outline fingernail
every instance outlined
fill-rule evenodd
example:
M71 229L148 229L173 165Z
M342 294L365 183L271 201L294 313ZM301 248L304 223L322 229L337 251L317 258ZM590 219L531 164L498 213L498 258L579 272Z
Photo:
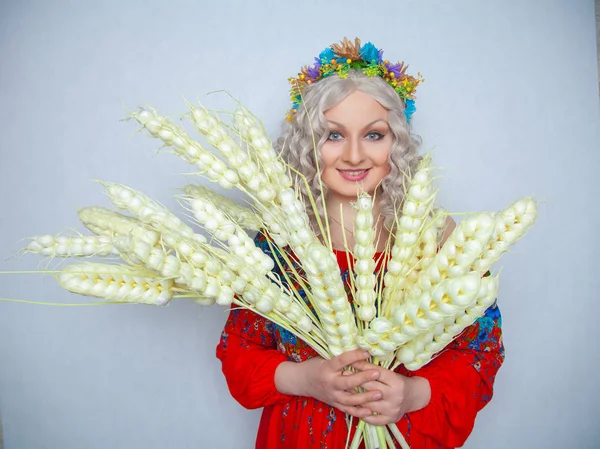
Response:
M373 395L373 400L378 400L382 398L382 394L381 393L377 393Z
M372 379L377 379L379 377L379 373L378 372L374 372L371 376Z
M363 354L364 359L365 358L369 358L370 357L370 353L367 351L366 350Z

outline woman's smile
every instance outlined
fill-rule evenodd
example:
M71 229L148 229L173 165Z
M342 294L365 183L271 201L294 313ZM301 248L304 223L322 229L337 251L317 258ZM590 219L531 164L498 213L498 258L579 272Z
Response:
M337 169L343 179L347 181L354 182L358 182L364 180L368 175L370 169Z

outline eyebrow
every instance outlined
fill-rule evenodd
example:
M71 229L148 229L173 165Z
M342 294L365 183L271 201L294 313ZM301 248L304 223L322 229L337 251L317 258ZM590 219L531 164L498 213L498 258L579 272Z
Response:
M371 126L380 121L383 121L389 128L389 124L385 119L381 118L379 119L377 119L372 122L368 124L363 128L366 128L371 127ZM327 122L338 126L338 127L346 129L344 128L346 127L342 124L338 122L331 120L327 120Z

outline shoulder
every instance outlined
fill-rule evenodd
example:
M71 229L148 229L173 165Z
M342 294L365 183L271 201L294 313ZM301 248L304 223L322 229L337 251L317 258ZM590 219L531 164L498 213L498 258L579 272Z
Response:
M254 238L254 245L259 248L274 261L274 265L273 272L277 274L282 274L281 269L288 271L289 267L287 266L291 263L298 269L299 262L289 246L285 246L284 248L279 247L273 240L266 229L260 229Z
M289 247L281 248L277 245L266 229L260 229L257 233L254 238L254 242L255 246L259 248L266 254L272 257L281 257L281 253L284 252L289 253Z

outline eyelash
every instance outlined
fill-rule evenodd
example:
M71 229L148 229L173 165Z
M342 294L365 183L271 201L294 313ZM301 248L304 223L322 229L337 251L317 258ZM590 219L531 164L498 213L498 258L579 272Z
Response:
M369 133L368 132L367 136L371 135L375 135L377 137L373 140L380 140L384 138L385 136L385 135L379 132L376 132L374 131Z
M384 138L386 136L385 135L379 132L373 131L368 133L367 132L366 136L370 136L372 135L377 136L373 139L369 139L371 140L378 141ZM341 133L336 131L331 131L329 135L327 140L334 141L338 141L341 139L332 139L332 135L336 134L343 137Z

